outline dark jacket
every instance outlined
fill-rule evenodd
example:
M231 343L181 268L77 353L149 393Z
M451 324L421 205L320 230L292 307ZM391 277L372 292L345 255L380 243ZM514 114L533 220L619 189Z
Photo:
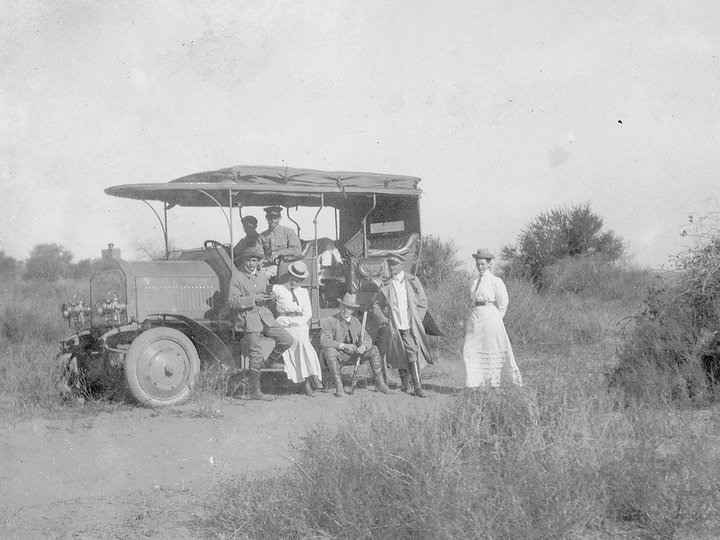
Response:
M340 345L346 343L345 339L348 333L348 327L349 327L353 342L352 343L357 346L364 345L367 350L371 347L372 341L367 331L363 332L362 339L360 339L362 324L355 316L351 317L349 326L339 312L335 315L321 320L321 328L320 345L321 349L333 348L339 349Z

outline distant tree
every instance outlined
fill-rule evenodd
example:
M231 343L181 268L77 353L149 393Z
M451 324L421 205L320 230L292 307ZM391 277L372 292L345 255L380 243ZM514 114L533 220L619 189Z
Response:
M9 279L16 279L19 268L19 264L17 260L7 255L2 251L0 251L0 278L8 280Z
M526 277L539 286L544 271L547 267L564 258L594 255L605 261L615 261L623 256L625 249L622 238L611 231L603 231L603 219L590 210L590 203L557 208L540 214L522 230L515 244L502 247L502 257L509 273Z
M444 241L438 237L431 235L423 236L422 245L421 261L418 270L418 276L425 286L434 287L445 281L462 267L462 262L458 257L458 249L453 240Z
M76 263L70 263L67 276L77 280L90 277L90 276L99 262L99 259L84 259Z
M41 244L35 246L32 250L29 257L26 262L23 279L27 280L34 279L41 279L49 282L53 282L60 278L68 275L73 256L71 252L60 245L54 244Z

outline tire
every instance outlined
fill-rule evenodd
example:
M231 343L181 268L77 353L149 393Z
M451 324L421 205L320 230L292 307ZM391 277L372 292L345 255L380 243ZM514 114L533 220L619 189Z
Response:
M200 363L197 351L190 339L181 332L172 328L156 327L142 333L133 341L127 351L124 362L125 378L132 397L146 407L164 407L182 403L189 397L194 380L200 369Z

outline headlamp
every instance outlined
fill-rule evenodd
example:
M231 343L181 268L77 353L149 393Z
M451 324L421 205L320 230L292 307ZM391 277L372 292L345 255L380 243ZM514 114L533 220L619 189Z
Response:
M97 302L94 307L96 316L105 317L109 323L122 323L121 318L126 309L126 304L120 301L120 295L115 291L110 291L106 296L106 298Z
M84 305L84 301L73 295L73 299L69 303L61 305L61 313L63 318L69 321L69 324L77 326L84 324L86 318L91 312L91 308Z

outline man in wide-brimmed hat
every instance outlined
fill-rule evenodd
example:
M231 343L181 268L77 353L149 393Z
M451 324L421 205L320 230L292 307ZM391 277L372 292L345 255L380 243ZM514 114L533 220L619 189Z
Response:
M249 398L259 400L266 399L260 388L260 370L263 365L263 353L261 343L261 335L272 338L276 343L267 360L268 365L279 361L283 352L291 346L293 341L289 333L278 324L266 304L274 300L275 295L270 291L268 275L257 268L263 257L263 252L258 245L243 249L238 253L239 267L232 275L229 288L229 306L235 316L235 330L244 333L249 349L251 394Z
M375 316L380 320L381 328L377 341L381 342L389 365L399 370L403 392L408 392L411 378L414 386L414 394L418 397L425 397L420 378L420 369L432 361L423 322L428 306L424 289L418 278L404 270L405 257L398 254L391 254L387 259L391 278L380 288L377 298L379 309L375 309Z
M361 361L369 361L374 375L376 392L387 394L390 390L385 383L381 368L381 361L377 347L372 344L371 338L358 319L354 316L354 312L361 307L356 303L356 294L346 294L339 300L340 310L337 314L322 321L320 342L321 356L327 364L336 387L335 397L342 397L346 395L342 382L341 371L341 364L357 362L357 357L361 356Z

